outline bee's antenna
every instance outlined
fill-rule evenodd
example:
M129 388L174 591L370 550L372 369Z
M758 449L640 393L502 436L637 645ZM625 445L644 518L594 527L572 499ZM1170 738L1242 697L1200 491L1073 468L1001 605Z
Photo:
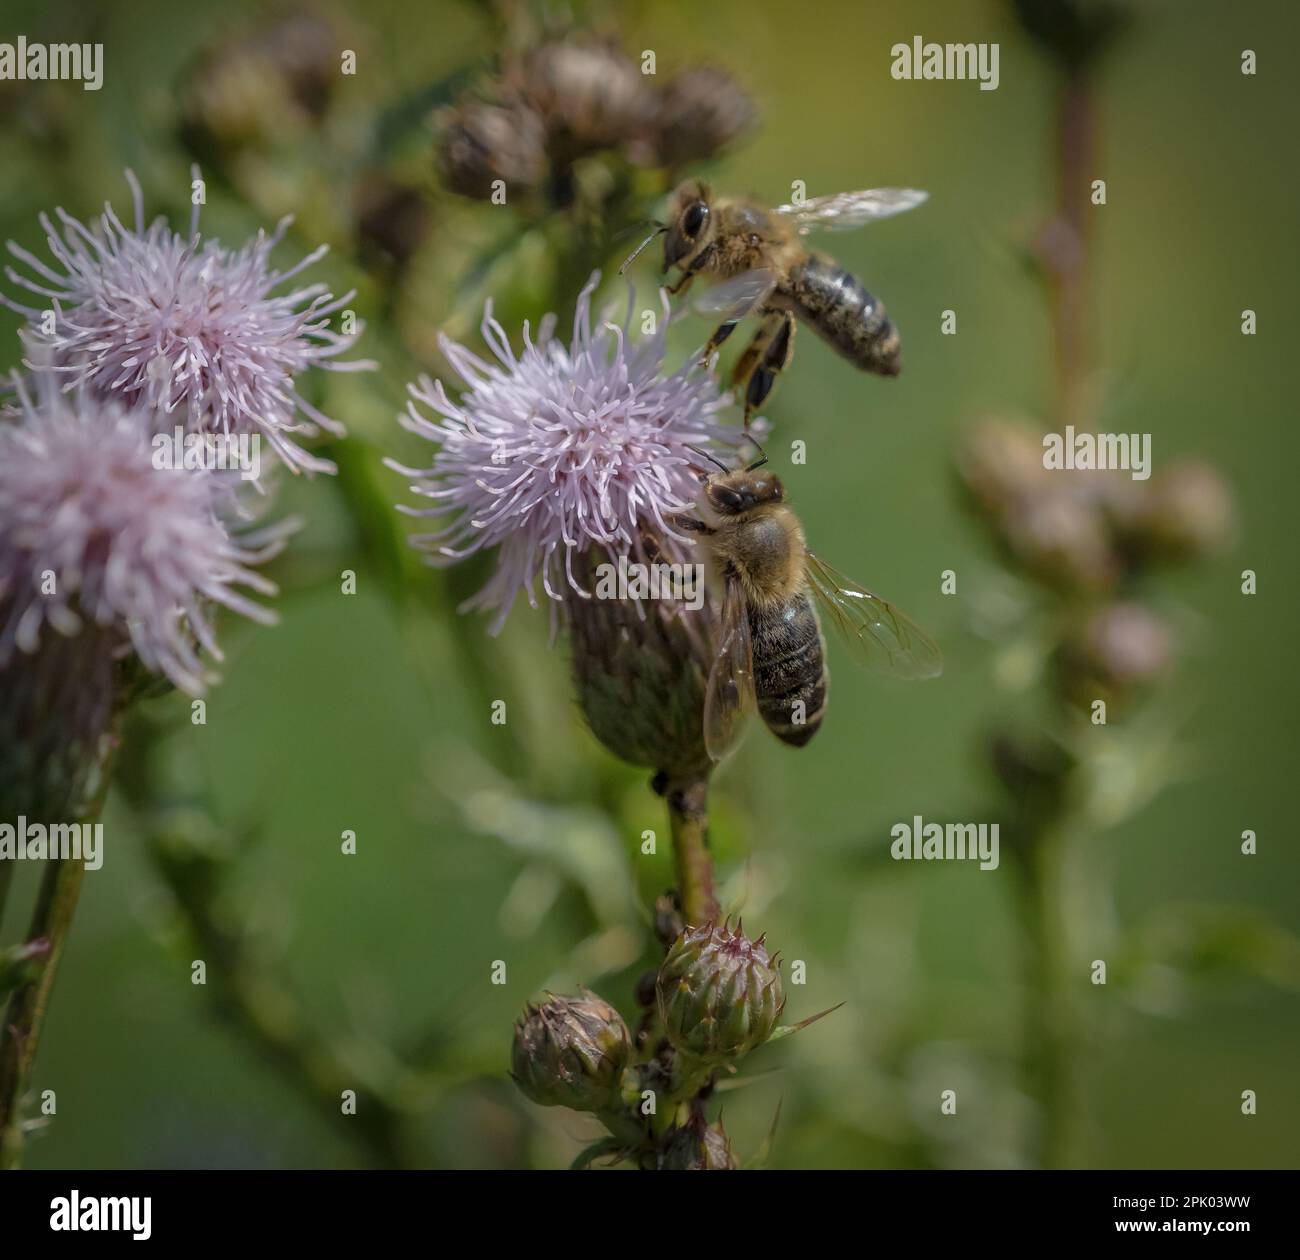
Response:
M747 429L743 435L753 446L758 453L759 458L747 467L745 471L752 471L764 465L770 460L764 449Z
M687 444L687 448L715 465L724 472L731 471L717 457L710 452L698 446Z
M655 229L636 249L623 263L619 269L619 274L623 275L632 263L647 246L661 234L668 230L667 225L656 224Z

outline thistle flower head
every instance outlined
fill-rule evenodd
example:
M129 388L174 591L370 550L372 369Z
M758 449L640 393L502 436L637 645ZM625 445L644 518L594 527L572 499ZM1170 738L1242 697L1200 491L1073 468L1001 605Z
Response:
M622 1075L631 1058L632 1042L626 1025L616 1009L589 991L577 997L555 997L540 1005L529 1005L516 1024L512 1052L513 1075L520 1088L530 1099L542 1106L564 1105L577 1110L601 1111L617 1104Z
M134 227L126 227L107 203L94 233L59 207L57 227L46 214L39 216L54 263L50 266L11 241L8 249L32 274L5 267L10 282L53 304L51 310L28 307L0 294L0 302L29 318L32 335L70 387L79 385L100 398L116 398L129 407L141 404L184 423L192 433L260 433L293 471L335 471L331 462L307 453L294 438L343 433L342 426L306 402L297 391L295 379L313 364L336 370L366 370L374 365L365 361L334 362L357 338L330 330L328 318L352 300L352 292L335 299L320 282L274 293L325 254L323 245L283 272L272 267L269 257L292 221L286 217L269 237L264 231L237 251L199 238L197 204L186 237L176 232L160 217L146 229L140 185L128 171L134 203Z
M705 371L692 363L667 376L663 374L667 304L655 335L634 341L629 332L634 300L630 292L622 325L592 318L591 299L600 274L594 273L580 295L570 344L554 339L554 316L544 318L534 341L526 324L518 354L488 306L481 329L496 362L487 361L444 337L440 347L466 386L454 401L441 383L424 378L413 387L403 426L440 445L429 469L411 469L390 461L390 466L415 480L411 490L434 505L405 512L446 522L437 532L412 538L439 565L449 565L486 548L499 548L496 575L465 605L493 611L492 633L499 631L521 590L536 608L536 581L553 601L591 598L578 561L591 548L610 554L640 554L645 531L662 540L685 542L670 518L694 502L698 493L693 445L738 443L740 432L716 419L729 400ZM428 420L414 404L430 407L440 418Z
M23 668L14 655L35 653L47 634L74 636L90 625L109 632L116 654L134 650L148 670L162 673L187 693L200 693L210 676L199 656L200 648L221 660L205 605L216 602L264 623L275 618L240 592L240 586L268 596L277 588L250 568L279 549L283 528L236 543L216 515L218 480L214 473L154 466L151 450L156 418L149 412L85 393L65 394L50 371L36 370L34 398L23 381L16 381L19 416L0 422L0 670Z
M778 963L767 951L762 937L751 942L738 924L736 929L712 924L696 928L688 927L674 943L661 966L657 982L658 1007L668 1038L679 1053L706 1065L722 1065L761 1045L771 1036L785 1003Z

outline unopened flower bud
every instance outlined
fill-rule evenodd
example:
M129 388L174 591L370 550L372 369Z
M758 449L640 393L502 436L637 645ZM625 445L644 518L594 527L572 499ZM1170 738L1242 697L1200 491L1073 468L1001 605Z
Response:
M958 474L969 499L1019 569L1047 585L1068 590L1101 591L1109 589L1118 577L1120 564L1107 527L1104 497L1111 483L1102 484L1099 474L1045 469L1042 438L1023 425L995 419L977 427L964 444L958 463Z
M1201 558L1220 550L1230 537L1234 522L1234 506L1231 492L1221 474L1208 462L1196 459L1186 459L1170 463L1152 478L1137 504L1132 520L1130 537L1142 554L1165 560L1181 560Z
M1058 588L1098 591L1109 589L1118 578L1119 564L1102 517L1094 505L1075 497L1062 487L1060 491L1031 494L1013 506L1002 519L999 532L1012 557L1034 578Z
M541 1106L565 1106L582 1111L599 1111L618 1104L621 1077L630 1060L632 1051L631 1035L618 1011L591 992L577 997L554 997L540 1005L530 1004L515 1025L512 1055L513 1076L523 1093Z
M648 151L655 164L670 167L710 158L744 134L754 122L756 113L752 99L728 73L712 67L702 66L686 70L669 81L658 96Z
M650 91L637 65L614 42L562 40L545 43L529 53L507 76L507 89L516 90L539 115L558 157L562 159L618 144L633 137L644 125L653 107Z
M442 113L436 123L441 135L439 162L445 182L456 194L481 199L491 196L495 181L503 181L509 189L525 191L541 183L547 172L544 128L536 112L522 103L502 105L470 99Z
M658 1007L668 1038L679 1053L708 1067L734 1060L765 1042L773 1031L785 1003L777 959L770 957L761 937L755 942L745 937L739 925L733 933L725 924L686 929L671 948L660 969L657 984Z
M1009 507L1028 493L1042 488L1046 483L1042 443L1027 427L1006 420L988 420L976 426L963 443L957 462L957 471L964 488L982 515L993 521L1000 519Z
M196 145L234 147L269 140L291 141L322 118L340 82L338 49L352 41L333 18L305 10L292 10L263 23L239 30L204 56L186 76L181 111L187 138Z
M1134 601L1109 605L1094 612L1062 650L1061 662L1067 690L1076 701L1087 703L1099 698L1114 702L1126 698L1133 688L1152 682L1168 670L1173 656L1172 636L1166 624L1145 606Z

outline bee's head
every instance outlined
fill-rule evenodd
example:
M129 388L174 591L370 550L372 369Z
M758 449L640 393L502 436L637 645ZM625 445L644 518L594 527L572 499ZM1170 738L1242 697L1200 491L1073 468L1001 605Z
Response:
M667 231L664 246L664 273L673 267L687 264L711 239L713 228L710 206L711 196L707 187L698 181L691 180L680 185L673 195L669 210Z
M736 516L764 505L783 502L784 487L776 474L751 468L711 475L705 484L704 495L709 506L721 516Z

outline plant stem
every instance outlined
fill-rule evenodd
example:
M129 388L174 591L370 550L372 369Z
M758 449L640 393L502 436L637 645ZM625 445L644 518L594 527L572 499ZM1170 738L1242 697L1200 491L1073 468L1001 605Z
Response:
M675 877L682 913L688 925L697 926L716 921L720 910L714 894L713 861L708 848L707 777L701 776L688 781L667 783L664 794L668 804L673 848Z
M1057 224L1060 238L1049 256L1053 287L1053 322L1057 375L1058 427L1079 421L1086 402L1084 397L1088 357L1087 336L1091 223L1090 202L1091 181L1095 173L1096 121L1092 90L1087 70L1081 66L1068 69L1060 88L1056 125Z
M23 1098L34 1061L59 962L70 930L85 873L84 859L69 858L52 861L45 871L26 937L26 943L45 942L48 948L38 975L14 991L4 1014L4 1025L0 1032L0 1169L9 1170L18 1167L23 1147ZM78 812L78 824L93 825L101 815L119 742L115 721L100 738L93 796ZM10 870L2 875L6 892Z
M1024 1068L1028 1092L1039 1102L1041 1126L1036 1145L1039 1167L1061 1169L1073 1166L1073 1124L1075 1084L1072 1055L1075 1020L1069 980L1069 936L1063 916L1067 899L1061 893L1065 836L1059 828L1046 826L1033 836L1023 864L1023 919L1026 936L1026 1048Z
M70 858L52 863L45 873L27 937L29 943L46 940L50 949L37 977L14 993L6 1014L6 1038L0 1060L0 1170L17 1167L23 1144L21 1100L31 1069L58 964L81 889L85 868L83 860Z
M1074 1061L1075 1003L1072 994L1069 906L1064 880L1071 831L1069 795L1064 782L1051 807L1034 811L1021 802L1023 835L1023 911L1027 956L1024 1068L1026 1087L1039 1104L1042 1129L1036 1146L1041 1167L1066 1168L1074 1163L1075 1065ZM1088 326L1091 207L1090 194L1097 152L1096 114L1088 64L1067 65L1059 90L1056 117L1055 157L1057 202L1052 247L1047 251L1056 362L1055 428L1078 424L1087 417Z

